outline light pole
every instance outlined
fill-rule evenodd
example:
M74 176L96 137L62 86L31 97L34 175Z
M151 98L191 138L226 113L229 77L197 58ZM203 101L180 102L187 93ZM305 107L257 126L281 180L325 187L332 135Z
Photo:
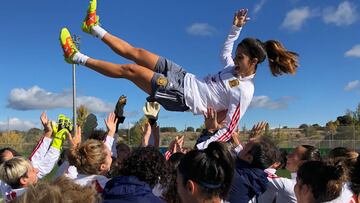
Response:
M76 134L76 123L77 117L76 108L77 104L76 99L76 64L72 64L72 76L73 94L73 132L75 136ZM74 43L78 50L80 50L80 36L74 34L73 37L73 39Z

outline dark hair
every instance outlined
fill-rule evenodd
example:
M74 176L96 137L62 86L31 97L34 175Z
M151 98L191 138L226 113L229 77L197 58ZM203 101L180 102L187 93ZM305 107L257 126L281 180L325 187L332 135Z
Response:
M306 149L306 152L302 155L301 159L307 161L320 161L322 160L320 152L316 147L309 145L302 145L300 146Z
M280 164L279 169L284 169L286 168L287 158L288 152L286 150L282 149L280 149L280 155L279 160Z
M211 142L206 149L202 150L194 150L187 153L182 159L178 167L178 172L182 175L183 179L183 185L185 186L188 180L191 180L197 183L199 186L201 193L205 199L209 199L215 196L219 196L220 198L225 199L230 189L234 172L234 162L232 157L230 153L224 143L216 142Z
M266 169L267 168L278 160L278 156L280 155L278 150L279 150L275 144L270 138L266 137L261 137L254 141L252 146L248 153L252 155L253 159L250 165L256 168L262 169Z
M107 134L104 130L100 129L96 129L92 131L88 139L93 139L102 141L106 139Z
M170 171L169 178L169 183L167 188L163 195L163 196L167 203L180 203L180 199L178 194L177 191L177 183L176 185L177 172L178 164L179 166L181 159L186 155L180 152L175 152L177 153L172 154L168 160L167 162L169 167L169 173Z
M152 189L158 182L163 186L167 186L167 182L168 172L165 158L155 147L151 146L146 147L140 147L132 151L130 155L123 163L122 167L119 172L122 176L136 176L140 180L147 183Z
M306 185L310 186L314 199L318 202L325 202L330 201L338 197L341 193L343 184L343 180L344 172L343 168L339 165L336 166L327 164L321 161L308 161L301 165L297 173L297 177L303 185Z
M131 149L127 144L123 143L117 143L116 146L116 150L119 151L125 151L129 153L131 152Z
M360 158L358 155L357 160L357 162L355 164L350 176L351 178L351 188L354 193L354 194L359 195L360 193Z
M13 155L14 157L17 156L21 156L17 151L9 147L5 147L5 148L0 149L0 164L1 164L5 161L6 161L4 156L4 152L6 151L10 151Z
M244 49L246 55L248 55L251 59L256 58L258 59L258 64L262 63L265 59L267 55L271 71L274 76L285 74L295 74L298 66L299 66L298 61L298 54L294 52L288 51L285 48L279 41L274 40L270 40L263 42L258 39L252 38L245 38L238 44L238 48L241 47Z

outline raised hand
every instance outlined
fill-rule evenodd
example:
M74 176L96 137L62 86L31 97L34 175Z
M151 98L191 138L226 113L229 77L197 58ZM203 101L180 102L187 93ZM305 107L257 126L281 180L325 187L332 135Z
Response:
M238 127L237 129L233 131L232 136L232 141L234 146L236 146L240 145L240 142L238 137L240 133L240 131Z
M44 128L45 136L50 137L51 137L52 133L51 122L48 118L46 112L42 112L40 119L42 124Z
M204 112L204 116L205 122L204 121L205 128L209 131L213 131L217 130L219 126L217 122L217 114L213 108L209 107L207 108L207 112Z
M151 130L152 132L151 126L149 122L147 122L144 127L142 127L143 138L142 139L142 147L144 147L148 146L150 137L151 135Z
M247 16L248 12L248 9L240 9L239 11L235 12L233 21L233 25L238 26L236 27L241 27L245 25L248 20L249 20L251 19Z
M74 148L78 146L81 142L81 127L79 126L77 126L76 132L73 138L72 136L68 131L67 133L71 146L71 148Z
M107 128L107 132L108 136L114 136L116 130L116 126L118 119L115 114L116 113L112 112L108 115L107 119L104 119L105 124Z
M263 131L268 123L264 121L260 121L262 122L259 122L253 126L249 136L249 139L253 139L259 136L260 136L262 129Z

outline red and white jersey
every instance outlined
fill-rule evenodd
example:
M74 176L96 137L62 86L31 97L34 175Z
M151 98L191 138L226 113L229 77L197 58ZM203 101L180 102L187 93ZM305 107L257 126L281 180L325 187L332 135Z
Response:
M277 203L295 203L297 202L294 190L294 185L295 187L296 181L297 173L291 173L291 179L281 177L274 175L268 175L269 184L267 190L270 190L270 193L277 193L276 200Z
M343 188L342 186L342 191L339 197L331 201L328 201L328 203L358 203L357 198L357 196L351 191L349 183L344 183Z
M224 127L220 128L211 138L201 143L197 144L197 149L203 149L207 147L210 142L217 141L227 142L231 137L231 135L237 126L239 121L246 111L252 100L254 91L254 81L253 83L254 74L246 77L236 76L234 62L232 58L232 51L234 42L239 36L241 28L233 26L230 33L227 38L221 56L222 61L224 65L224 69L220 70L218 73L208 76L203 79L198 79L195 75L188 73L185 75L184 84L184 92L186 104L194 114L202 114L207 111L207 107L212 107L216 111L227 110Z
M72 180L76 183L83 186L94 186L98 193L102 193L104 189L106 184L110 179L107 178L107 177L100 175L90 175L78 174L77 178Z
M3 200L4 198L5 202L10 202L10 201L15 199L20 196L26 192L26 188L11 189L10 187L10 190L4 193L6 194L3 195Z

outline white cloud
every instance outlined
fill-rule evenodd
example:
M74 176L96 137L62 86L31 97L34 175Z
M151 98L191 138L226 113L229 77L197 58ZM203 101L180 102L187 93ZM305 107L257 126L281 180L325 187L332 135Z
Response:
M64 91L60 93L55 93L49 92L37 86L34 86L29 89L19 88L12 89L9 96L8 101L7 107L18 110L32 110L37 109L42 110L46 109L63 108L72 108L72 92L68 91ZM112 112L114 105L105 102L98 98L90 96L77 96L77 105L84 105L92 112L97 113Z
M257 14L263 7L267 0L262 0L257 4L255 5L253 11L254 9L254 14Z
M287 97L289 96L282 97L279 99L275 101L273 101L267 96L254 96L251 102L250 107L251 108L261 108L274 110L278 109L282 109L287 108L288 104L295 98L291 97Z
M356 6L351 3L347 1L343 1L345 2L340 3L336 9L333 7L329 7L324 10L323 17L324 22L328 24L329 23L333 23L338 26L347 25L349 25L353 23L357 20L357 15Z
M305 22L305 21L311 17L311 13L309 8L307 7L303 7L301 8L297 8L292 10L287 13L285 18L283 22L282 23L282 27L286 28L287 29L295 31L300 29Z
M358 80L353 80L355 81L350 81L344 88L345 91L349 91L354 89L360 86L360 81Z
M345 56L350 57L360 57L360 44L356 45L349 50L345 53Z
M186 29L187 33L191 35L202 36L212 36L218 31L215 28L206 23L195 23L193 24L187 28Z
M17 118L12 118L7 121L0 121L0 131L8 130L9 127L9 130L15 130L26 131L32 128L37 127L35 123L31 122L32 121L21 120Z

